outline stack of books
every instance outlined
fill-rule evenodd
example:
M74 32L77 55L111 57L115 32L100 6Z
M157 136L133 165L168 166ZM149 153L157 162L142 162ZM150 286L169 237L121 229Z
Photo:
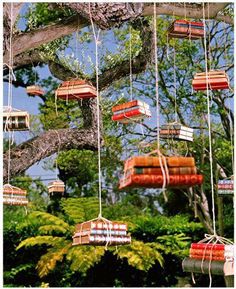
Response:
M234 181L232 180L219 180L218 182L217 189L218 187L217 193L218 191L218 195L233 195L234 193Z
M125 161L124 171L124 175L120 182L119 190L128 187L136 187L157 188L161 188L163 185L164 179L161 167L161 163L162 161L162 166L165 171L166 181L166 187L172 188L177 187L189 187L202 184L203 180L203 176L198 174L197 175L197 171L194 158L190 157L178 157L174 156L168 157L155 157L145 155L147 156L136 156L132 157ZM168 171L166 173L166 169L164 166L164 161L166 162ZM169 176L167 181L168 174Z
M79 224L76 225L76 229L73 237L73 241L72 245L123 245L131 243L131 236L127 236L127 225L123 223L100 220L96 220L94 221L90 221Z
M15 187L9 184L5 184L3 187L3 204L8 205L23 206L27 206L28 204L28 200L26 196L27 195L27 191L25 190L23 190L17 187Z
M148 104L139 100L134 100L129 102L114 106L112 109L113 114L112 119L114 121L120 122L121 123L126 124L141 120L147 117L151 117L151 115L150 108Z
M4 107L3 110L3 129L7 131L13 131L11 130L18 131L26 131L30 129L30 117L28 112L27 111L23 111L10 107Z
M59 180L55 180L55 181L49 183L48 186L48 190L49 194L58 193L64 194L65 189L65 185L63 181Z
M219 90L228 89L230 85L229 84L229 79L225 71L209 71L208 73L208 77L205 76L207 76L205 72L201 73L196 73L193 80L192 81L192 85L194 90L198 91L202 90L206 90L208 85L208 89L213 90Z
M168 36L171 38L189 38L192 40L196 40L204 37L204 26L202 22L196 22L185 20L175 20L168 29Z
M162 125L160 129L160 137L166 139L171 139L189 141L193 142L193 129L182 125L181 124L171 123L170 124Z
M56 91L56 97L57 97L64 100L74 100L92 98L97 97L97 92L95 87L90 83L84 80L73 80L69 81L66 81L62 83Z
M44 91L40 86L36 85L31 85L33 86L28 86L26 87L26 91L29 96L39 96L44 95Z
M184 272L191 272L207 274L209 273L209 267L213 275L214 274L219 275L233 275L234 269L234 245L216 244L208 243L210 244L202 243L192 243L191 245L189 257L184 259L182 264Z

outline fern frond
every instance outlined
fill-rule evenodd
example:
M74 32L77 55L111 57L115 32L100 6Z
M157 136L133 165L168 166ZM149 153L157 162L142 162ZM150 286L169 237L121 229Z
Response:
M42 225L44 226L40 226L39 229L39 233L44 234L50 234L55 232L56 233L66 233L68 230L64 227L57 225Z
M60 226L66 229L66 230L69 229L69 225L61 219L60 218L48 213L39 211L35 211L30 214L29 218L34 220L38 222L37 223L41 224L42 222L45 226L45 224L51 224L55 225Z
M89 268L93 266L100 261L105 252L105 247L100 246L102 247L85 246L81 247L82 246L75 246L71 247L66 257L67 260L71 262L71 266L70 267L72 271L78 271L81 273L85 273Z
M39 261L36 267L36 268L38 271L39 277L41 278L45 276L56 267L57 262L61 262L71 246L71 242L67 241L68 242L65 242L59 246L58 246L48 249L47 253L42 256Z
M140 241L136 241L134 240L131 245L118 247L118 250L113 252L120 258L127 258L129 265L143 271L148 271L156 261L160 263L161 266L163 266L163 258L160 252L157 250L158 246L157 247L155 243L144 243Z
M89 198L69 198L61 201L61 206L66 214L76 223L82 222L86 220L91 219L96 217L98 213L98 202L97 198L91 197Z
M24 240L17 246L16 250L18 250L23 247L30 247L38 245L42 245L44 244L48 246L52 246L56 244L57 243L63 242L66 239L62 237L44 236L37 236L35 237L31 237Z

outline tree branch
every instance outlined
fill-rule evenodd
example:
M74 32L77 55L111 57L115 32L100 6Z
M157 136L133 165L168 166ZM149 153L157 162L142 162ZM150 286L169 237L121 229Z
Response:
M62 129L58 130L50 130L42 134L41 135L23 143L11 150L11 164L10 177L23 173L27 169L35 163L57 152L58 152L58 148L62 150L79 149L97 150L97 141L96 130L92 129ZM8 157L8 153L5 153L3 158L4 166L4 180L6 183L7 179Z

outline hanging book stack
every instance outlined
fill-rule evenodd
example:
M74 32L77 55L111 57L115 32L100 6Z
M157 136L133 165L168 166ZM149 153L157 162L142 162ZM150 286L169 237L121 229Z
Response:
M183 271L188 272L198 273L209 274L209 267L212 274L219 275L224 275L226 276L233 275L234 269L234 245L217 244L207 243L192 243L191 245L189 257L185 258L182 263Z
M230 85L229 84L229 79L225 71L209 71L208 74L208 78L205 72L201 73L196 73L193 80L192 81L192 85L194 90L198 91L207 89L207 83L208 85L208 89L213 90L219 90L228 89Z
M90 83L84 80L72 80L70 81L66 81L62 83L56 91L56 97L57 97L64 100L73 100L84 99L93 98L97 96L97 92L95 87Z
M218 187L217 193L218 191L218 195L234 195L234 181L232 180L219 180L218 182L217 189Z
M169 123L171 124L162 125L160 129L160 137L164 139L172 139L176 140L193 141L193 129L182 125L177 123Z
M63 195L65 191L65 185L63 181L59 180L55 180L55 181L49 183L48 188L49 195L50 194L59 193Z
M20 206L24 206L28 205L28 200L26 196L27 195L27 191L11 185L9 184L5 184L3 187L3 204L9 205Z
M195 185L200 185L203 181L203 176L197 174L197 170L195 164L194 158L190 157L167 157L140 156L135 156L125 161L124 172L124 177L120 181L119 190L128 187L140 187L155 188L159 188L163 187L164 177L167 179L168 175L168 180L165 186L171 188L178 187L191 187ZM168 166L161 168L161 161L163 165L164 163ZM163 174L163 168L164 169L165 177Z
M40 86L36 85L31 85L33 86L28 86L26 87L26 91L29 96L39 96L44 95L44 91Z
M23 111L10 107L4 107L3 110L3 129L7 131L13 131L11 130L18 131L24 131L29 130L30 127L29 122L29 114L27 111Z
M79 224L76 225L76 229L75 233L73 237L73 245L97 245L95 246L104 245L123 245L131 243L131 236L127 236L127 225L123 223L100 220L93 220L95 221L90 221Z
M185 20L175 20L168 29L168 36L171 38L189 38L192 40L196 40L204 37L204 26L202 22L196 22Z
M147 117L151 117L151 115L150 108L148 104L139 100L134 100L129 102L114 106L112 109L113 115L111 120L126 124L141 120Z

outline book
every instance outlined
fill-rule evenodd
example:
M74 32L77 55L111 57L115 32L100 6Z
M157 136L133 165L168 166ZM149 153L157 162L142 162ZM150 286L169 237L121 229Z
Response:
M130 118L137 117L135 116L149 117L151 116L151 112L149 110L141 109L140 108L138 109L132 110L127 112L116 115L113 115L112 118L113 121L119 121L119 120L127 118L127 119Z
M208 256L224 257L225 250L224 249L220 250L214 250L213 246L212 249L206 249L208 250L202 249L196 249L190 248L190 256L193 255L206 256L210 255Z
M192 137L193 134L194 133L186 130L174 129L161 129L160 132L160 134L169 135L167 134L174 135L180 135L180 134Z
M145 156L135 156L130 158L126 160L124 166L124 170L135 167L160 167L161 165L160 163L161 161L163 166L165 160L169 168L170 167L195 167L195 161L193 157L183 157L169 156L171 157L158 156L152 157L154 156L143 155Z
M160 167L135 167L131 168L126 171L125 172L125 176L127 176L131 174L135 174L140 175L138 174L156 175L162 175L162 171ZM189 175L193 174L197 174L197 169L194 165L194 167L178 167L168 168L168 171L169 175L176 175L185 174Z
M112 112L114 112L126 109L133 107L140 106L138 107L143 107L147 109L149 109L149 105L146 103L142 101L138 100L132 100L134 101L130 101L122 104L117 105L112 108Z
M223 257L214 256L204 255L206 256L194 255L192 253L189 257L193 259L204 260L212 260L221 261L225 261L225 258Z
M219 190L217 191L218 195L234 195L234 190Z
M199 260L187 257L183 260L182 265L182 267L184 272L189 272L205 274L209 274L209 267L210 269L211 274L224 276L234 275L234 262L229 262L219 261L211 260L213 261L207 260L203 260L199 259Z
M103 236L94 236L84 235L86 236L75 237L74 236L72 245L113 245L131 244L131 237L129 236L121 237Z
M164 139L169 139L180 140L191 141L191 142L193 141L193 137L180 134L178 135L164 134L160 134L160 137Z
M127 232L126 231L118 230L109 230L111 229L105 230L99 230L94 229L90 230L87 230L77 231L74 233L74 237L82 236L87 235L99 235L116 236L126 236L127 234Z
M107 229L112 230L112 229L116 230L120 230L125 231L127 230L127 225L121 222L114 222L108 221L96 220L94 221L90 221L82 223L76 225L76 231L96 229Z
M164 181L164 177L161 175L131 175L129 176L121 179L119 185L119 189L122 189L128 187L136 187L157 188L162 188ZM166 183L166 187L177 188L189 187L202 184L203 180L203 176L201 175L170 175L169 177L169 181L170 182ZM167 177L166 180L167 182Z
M191 246L192 249L212 249L213 246L214 250L223 250L225 249L225 245L224 244L220 244L204 243L192 243Z
M145 107L139 106L134 106L129 108L128 108L113 112L113 115L117 115L129 112L129 111L133 111L139 109L140 109L140 110L145 112L146 111L150 113L148 114L151 114L150 109Z

